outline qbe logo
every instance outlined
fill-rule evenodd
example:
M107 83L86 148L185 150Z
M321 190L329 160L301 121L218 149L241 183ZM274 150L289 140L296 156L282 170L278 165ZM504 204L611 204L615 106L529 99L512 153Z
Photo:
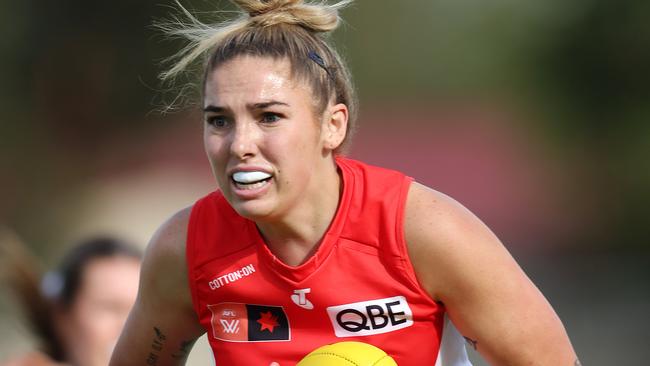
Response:
M327 312L335 331L336 337L346 337L361 336L385 333L390 332L411 326L413 323L412 316L412 312L404 296L402 296L360 302L328 307Z

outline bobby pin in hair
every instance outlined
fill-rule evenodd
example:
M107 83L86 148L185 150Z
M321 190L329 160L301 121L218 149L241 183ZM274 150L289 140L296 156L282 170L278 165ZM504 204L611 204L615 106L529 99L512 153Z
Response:
M326 65L324 61L321 56L320 56L314 51L309 51L308 56L308 57L316 63L322 68L323 68L328 75L332 80L335 80L334 76L330 69Z

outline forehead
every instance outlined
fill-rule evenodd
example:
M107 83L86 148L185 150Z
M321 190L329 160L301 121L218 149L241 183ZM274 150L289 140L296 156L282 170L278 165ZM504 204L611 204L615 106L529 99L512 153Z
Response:
M204 94L204 104L220 104L242 99L253 100L264 100L295 97L295 92L302 93L308 91L305 83L296 81L292 74L290 62L286 59L276 59L268 57L246 56L238 56L219 65L207 75Z
M94 259L87 263L84 271L79 294L88 297L129 297L132 292L128 289L137 288L140 265L140 261L134 258L123 256L113 256L111 257Z

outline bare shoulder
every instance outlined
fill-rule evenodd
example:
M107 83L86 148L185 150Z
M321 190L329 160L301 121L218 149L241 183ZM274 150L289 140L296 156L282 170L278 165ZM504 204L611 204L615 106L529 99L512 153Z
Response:
M404 231L410 258L417 276L425 290L435 299L444 303L447 313L460 331L491 364L536 365L571 365L576 357L561 322L550 305L494 234L472 213L450 197L419 184L412 184L406 204Z
M406 234L416 241L424 239L432 239L432 236L442 236L446 234L451 234L458 230L462 230L470 228L477 225L483 225L472 213L454 199L440 192L415 182L410 187L407 199L405 217L405 226Z
M163 223L154 235L147 250L153 255L155 253L163 256L170 255L175 257L180 254L184 254L188 223L192 207L186 207L173 215Z
M188 294L187 298L189 299L189 291L187 284L187 270L185 250L188 224L191 211L191 207L180 210L163 223L153 236L146 250L142 270L142 280L140 292L144 294L154 292L160 297L170 293L169 288L174 288ZM178 300L184 298L178 296L178 291L169 300Z
M457 201L446 195L415 182L409 190L406 206L404 227L407 246L418 277L429 292L437 300L444 300L447 290L453 283L451 276L476 268L473 260L500 262L505 262L510 266L516 265L501 243L483 222Z
M146 250L142 266L138 296L123 330L112 357L110 365L115 366L142 364L165 366L174 366L183 364L195 340L204 332L193 309L191 292L189 286L185 253L187 229L191 208L186 208L175 214L162 225L153 236Z

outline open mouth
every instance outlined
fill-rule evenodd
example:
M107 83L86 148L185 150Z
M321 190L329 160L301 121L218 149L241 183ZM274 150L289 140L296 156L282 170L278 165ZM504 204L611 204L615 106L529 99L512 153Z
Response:
M240 189L250 190L262 187L264 185L272 178L272 175L266 172L260 171L246 171L244 172L237 172L232 175L232 180L237 188Z

